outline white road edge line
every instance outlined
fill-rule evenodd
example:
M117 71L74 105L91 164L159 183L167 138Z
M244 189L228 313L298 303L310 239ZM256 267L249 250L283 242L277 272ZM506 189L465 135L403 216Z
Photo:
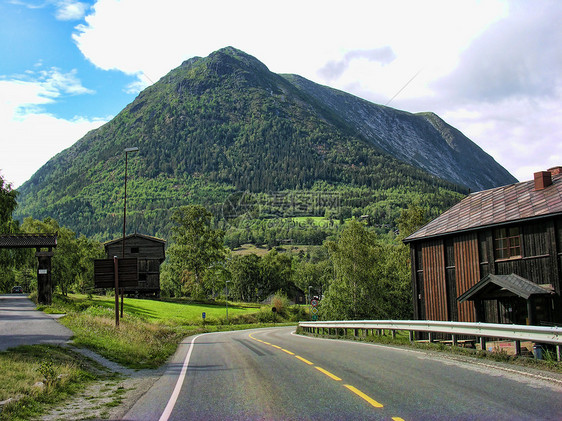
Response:
M201 336L212 334L218 334L231 333L235 331L225 331L223 332L209 332L200 334L192 338L188 352L184 360L183 366L171 396L159 420L160 421L168 421L169 418L174 408L185 378L195 340ZM258 330L262 330L260 329L249 329L249 331Z
M196 339L205 334L201 334L194 337L191 342L190 347L186 356L179 376L172 394L159 420L160 421L167 421L172 413L184 381L187 370L194 345Z

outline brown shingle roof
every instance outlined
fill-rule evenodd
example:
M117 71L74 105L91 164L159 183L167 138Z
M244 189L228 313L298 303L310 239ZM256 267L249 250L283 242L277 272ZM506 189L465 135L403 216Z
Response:
M164 244L166 243L166 240L156 237L143 234L135 233L134 234L130 234L125 237L125 242L128 239L136 237L146 239L151 241L158 242ZM106 246L113 244L122 242L122 237L116 239L105 242L103 245Z
M562 214L562 174L552 176L552 184L544 189L535 191L533 180L500 187L470 194L460 202L406 238L405 243L425 238L438 236L484 227L555 214Z

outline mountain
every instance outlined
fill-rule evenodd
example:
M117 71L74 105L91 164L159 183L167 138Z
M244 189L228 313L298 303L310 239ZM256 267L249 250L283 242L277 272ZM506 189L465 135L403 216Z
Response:
M377 147L400 160L409 163L441 178L477 191L517 182L515 178L489 155L455 128L449 125L435 114L430 112L414 114L375 104L337 90L316 84L297 75L286 75L287 80L335 112L365 138Z
M271 72L258 59L228 46L203 58L193 57L140 93L137 98L108 123L90 132L72 146L51 159L20 187L19 206L15 216L42 219L49 216L78 232L106 239L118 234L121 228L124 169L124 147L138 146L140 151L129 155L128 182L128 229L146 233L166 235L169 231L169 213L176 207L190 203L200 203L220 211L222 205L235 191L248 191L260 198L262 214L281 215L278 192L296 191L331 192L341 196L330 209L317 206L311 212L322 215L324 211L367 213L380 223L393 223L399 209L414 200L437 212L454 203L467 188L479 190L517 181L489 156L458 131L431 113L413 114L370 103L346 93L316 84L296 75L279 75Z

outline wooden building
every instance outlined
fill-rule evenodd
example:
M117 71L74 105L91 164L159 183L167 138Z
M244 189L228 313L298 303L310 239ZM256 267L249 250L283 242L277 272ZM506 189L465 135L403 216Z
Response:
M134 257L138 257L138 266L139 280L138 287L125 288L125 293L143 296L150 295L159 296L160 292L160 265L165 259L165 247L166 241L162 239L136 233L125 237L125 258ZM122 250L123 239L121 238L104 243L104 247L108 259L116 256L121 258L123 253Z
M561 279L562 275L562 167L557 167L536 173L533 180L473 193L404 240L410 245L414 311L414 318L422 320L437 320L544 325L562 325Z

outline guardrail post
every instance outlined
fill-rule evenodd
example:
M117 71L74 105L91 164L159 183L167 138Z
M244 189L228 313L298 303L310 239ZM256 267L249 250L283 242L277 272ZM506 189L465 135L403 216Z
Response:
M485 337L481 337L479 338L481 349L481 350L485 351L486 349L486 339Z
M428 335L429 343L433 343L434 341L434 336L433 332L429 332Z
M457 346L458 344L457 340L457 336L454 334L452 334L451 337L452 342L452 346Z
M557 345L556 347L557 353L557 360L558 362L562 361L562 347L561 345Z
M414 331L409 331L409 340L410 342L414 342Z
M391 332L392 334L392 338L395 339L396 337L396 330L392 330Z
M518 340L516 340L515 343L515 355L520 356L521 354L521 342Z

